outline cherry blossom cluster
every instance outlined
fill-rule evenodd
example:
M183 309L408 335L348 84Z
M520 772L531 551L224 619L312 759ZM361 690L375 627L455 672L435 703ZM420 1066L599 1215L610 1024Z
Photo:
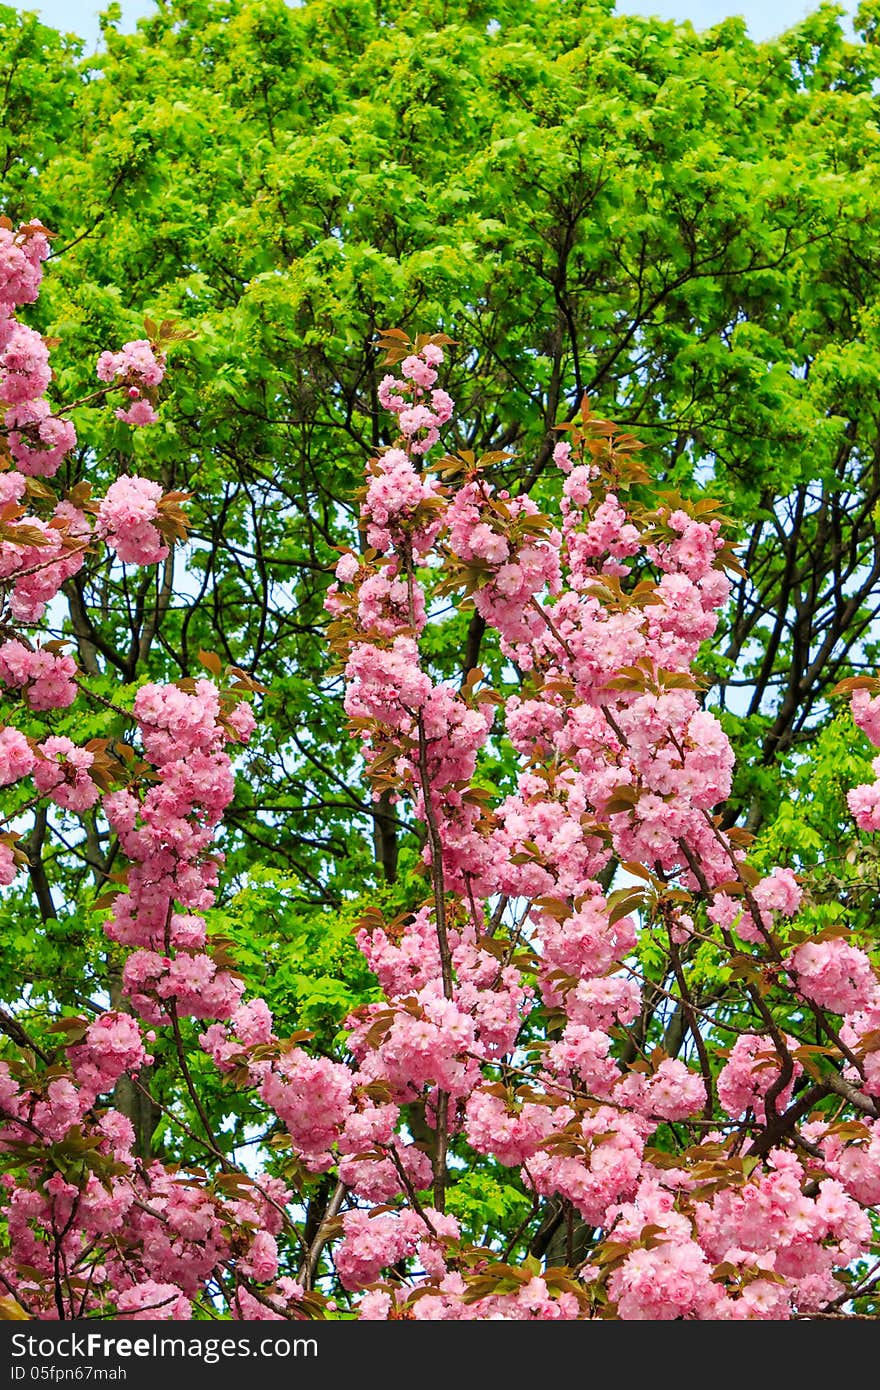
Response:
M115 412L117 418L131 425L142 426L155 423L157 416L150 397L165 375L166 361L164 353L157 354L153 345L148 339L139 339L125 344L120 352L105 351L98 357L97 372L99 380L121 386L131 404L125 409L118 407Z
M282 1317L270 1301L262 1304L247 1286L264 1286L278 1275L278 1239L291 1193L274 1178L252 1185L244 1174L234 1194L192 1181L154 1160L145 1171L133 1156L134 1131L128 1118L106 1103L123 1073L136 1082L154 1059L146 1048L157 1036L145 1023L177 1029L180 1016L231 1019L246 1046L268 1038L271 1020L261 1000L240 1006L241 982L212 959L202 913L213 901L218 856L210 851L216 828L233 791L228 746L248 739L255 723L247 703L201 679L190 688L142 686L133 708L151 775L105 791L108 759L102 747L79 749L67 738L51 736L37 745L9 727L0 736L0 766L5 783L32 774L36 787L63 808L81 812L100 803L129 861L127 891L116 894L107 926L108 937L133 948L122 975L135 1013L107 1010L92 1020L66 1019L64 1055L40 1079L27 1075L27 1068L0 1062L0 1147L24 1168L3 1179L10 1248L0 1259L0 1278L32 1316L74 1316L109 1307L122 1317L186 1318L207 1284L224 1270L235 1286L234 1317ZM303 1296L302 1286L282 1277L273 1288L277 1306L285 1310ZM71 1274L63 1291L57 1277L59 1258Z
M45 394L51 379L48 347L39 332L16 320L16 309L37 299L42 276L42 263L50 254L49 238L45 228L35 222L14 230L6 218L0 221L0 401L5 406L4 417L10 454L20 474L53 476L65 456L76 443L76 434L72 423L53 413Z
M42 277L42 264L50 255L49 232L37 221L14 229L7 219L0 219L0 399L10 455L20 475L52 477L77 441L73 422L54 410L45 395L52 379L48 346L41 334L16 318L17 309L37 299ZM164 354L157 355L152 344L146 339L127 343L119 353L103 352L98 359L98 379L122 390L131 404L116 411L117 417L132 425L152 424L157 417L150 399L164 375Z
M51 1080L42 1093L20 1087L5 1064L0 1064L0 1145L22 1168L6 1172L3 1181L4 1214L9 1228L9 1254L0 1255L0 1279L32 1317L71 1317L110 1307L119 1318L189 1318L194 1303L219 1268L243 1282L232 1316L281 1316L270 1307L266 1311L244 1283L266 1284L278 1274L278 1238L289 1193L279 1180L267 1178L227 1196L207 1184L184 1180L155 1161L143 1172L133 1154L134 1133L130 1121L116 1109L94 1103L125 1072L135 1077L153 1059L145 1052L137 1023L128 1014L106 1013L88 1027L82 1040L69 1047L70 1075ZM304 1291L291 1280L280 1279L279 1300L296 1299ZM57 1278L59 1263L69 1272L65 1299Z
M253 714L242 700L225 712L215 682L204 679L193 682L191 691L175 686L142 685L135 698L134 711L144 749L156 773L155 779L139 796L132 788L110 792L104 799L104 811L130 864L126 892L116 895L106 931L111 938L135 949L124 964L124 985L139 1015L154 1025L167 1020L171 1006L177 1015L222 1019L230 1017L240 1000L243 986L237 977L217 967L208 949L204 913L214 902L220 860L214 846L215 831L234 792L234 777L226 743L245 741L253 728Z
M160 506L163 494L161 486L152 480L133 475L119 478L109 488L98 508L96 533L123 562L144 565L156 563L166 558L170 550L155 522L160 518Z
M450 420L454 407L450 396L441 388L436 387L438 365L443 361L442 349L437 342L427 342L417 351L405 356L400 365L400 376L386 375L379 384L378 399L383 408L396 416L400 433L407 444L409 453L419 455L427 453L439 439L440 428Z

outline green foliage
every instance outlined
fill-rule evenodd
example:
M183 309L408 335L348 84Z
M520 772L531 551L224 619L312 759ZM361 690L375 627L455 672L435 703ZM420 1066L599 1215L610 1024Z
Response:
M452 1174L453 1180L448 1193L447 1210L460 1221L463 1241L476 1246L486 1245L493 1232L500 1230L516 1232L529 1217L532 1207L532 1199L510 1180L510 1173L485 1159L464 1171ZM510 1253L517 1257L524 1253L521 1247Z
M378 989L354 940L358 919L366 905L375 903L376 895L348 901L340 909L322 910L301 895L296 877L258 863L249 871L246 883L222 906L207 914L211 936L228 940L231 957L254 991L266 1000L274 1015L276 1031L283 1037L303 1028L314 1035L315 1046L326 1053L342 1046L341 1030L346 1016L359 1005L379 996Z

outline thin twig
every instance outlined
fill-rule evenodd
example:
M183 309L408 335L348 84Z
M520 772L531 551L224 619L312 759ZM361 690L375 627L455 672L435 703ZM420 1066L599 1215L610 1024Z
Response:
M307 1290L312 1288L315 1275L322 1251L331 1237L331 1228L339 1214L348 1189L346 1185L339 1179L331 1197L312 1243L307 1252L305 1260L299 1271L298 1279Z

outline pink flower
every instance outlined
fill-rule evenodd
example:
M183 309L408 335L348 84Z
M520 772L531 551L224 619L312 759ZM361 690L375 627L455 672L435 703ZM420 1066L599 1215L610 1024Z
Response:
M48 350L41 335L34 330L20 323L15 323L0 354L0 400L12 406L24 401L34 401L44 393L51 379Z
M188 1320L191 1315L191 1304L176 1285L158 1282L148 1279L125 1290L117 1298L117 1308L119 1317L135 1320Z
M553 448L553 458L554 462L563 472L568 473L572 469L571 450L571 444L567 441L561 441Z
M359 570L359 565L356 556L350 553L342 555L336 565L335 572L337 579L341 582L350 582L354 580Z
M851 710L854 721L866 734L872 743L876 746L880 746L880 696L871 696L867 689L858 689L852 692L851 701Z
M232 729L237 740L242 743L247 743L257 726L257 722L250 705L244 701L240 701L227 716L227 721Z
M778 911L785 916L793 916L798 910L802 897L802 891L791 869L777 867L772 870L770 875L754 886L752 892L762 909Z
M44 399L40 398L11 406L6 413L6 424L9 429L9 449L18 470L23 475L51 477L55 474L63 459L76 443L76 433L72 422L52 415L50 406Z
M620 1267L613 1272L609 1281L609 1292L617 1304L618 1316L625 1320L647 1320L656 1321L698 1317L710 1319L723 1299L723 1290L712 1279L712 1268L700 1246L694 1240L663 1241L652 1249L637 1249L627 1256Z
M7 785L24 777L33 769L36 759L28 740L16 729L8 726L0 729L0 785Z
M34 770L34 781L38 791L49 795L56 804L64 808L76 811L84 811L95 805L100 797L100 789L88 773L94 762L94 754L73 744L69 738L53 736L38 746L42 755Z
M278 1249L274 1237L266 1231L258 1231L254 1237L243 1265L244 1272L249 1273L259 1282L265 1282L274 1278L278 1269Z
M413 1211L405 1210L372 1215L368 1211L357 1210L347 1211L343 1217L344 1238L333 1257L337 1272L344 1287L348 1289L358 1289L375 1280L383 1268L389 1267L414 1254L420 1238L425 1234L426 1228L422 1221Z
M150 387L156 386L163 380L165 373L165 358L163 353L157 357L151 343L143 338L126 343L120 352L103 351L99 356L96 369L99 380L110 384L121 378L125 383L140 384Z
M75 678L77 669L73 658L38 649L30 650L17 640L11 640L0 645L0 682L11 688L23 688L25 698L32 710L39 711L54 708L64 708L72 703L76 694Z
M114 413L117 419L132 426L141 427L150 425L155 423L159 417L149 401L141 399L133 402L127 409L117 408Z
M154 523L159 514L159 503L163 495L160 485L148 479L132 475L119 478L110 487L99 505L96 533L105 540L123 562L139 564L152 564L164 559L170 551Z
M94 1095L110 1091L124 1072L136 1072L151 1061L145 1050L137 1021L128 1014L109 1010L90 1025L83 1041L72 1047L69 1054L79 1085L92 1091Z
M815 1003L836 1013L846 1014L864 1007L869 1003L877 985L877 980L869 959L863 951L847 944L839 936L824 940L808 941L796 949L789 958L800 991Z
M9 316L17 306L37 300L42 274L41 261L48 257L50 249L44 229L39 228L39 224L32 224L29 230L0 227L0 315Z
M325 1058L311 1058L299 1048L293 1048L282 1056L271 1073L264 1078L260 1091L261 1096L276 1112L286 1125L297 1150L310 1168L319 1172L330 1165L329 1149L336 1141L351 1110L351 1094L355 1078L348 1067Z
M765 1114L764 1097L771 1085L775 1085L780 1075L781 1061L771 1039L743 1033L737 1039L717 1079L717 1090L719 1101L732 1118L736 1118L751 1108L759 1119L763 1119ZM803 1069L795 1061L791 1078L781 1093L777 1094L775 1104L776 1112L781 1114L789 1103L795 1082ZM792 1049L797 1048L797 1043L789 1038L789 1044Z

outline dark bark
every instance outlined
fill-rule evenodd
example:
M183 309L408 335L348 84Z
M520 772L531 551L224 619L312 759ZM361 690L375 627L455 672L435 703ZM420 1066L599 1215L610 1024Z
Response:
M386 883L396 882L399 847L397 835L397 818L394 814L389 792L383 791L376 806L373 823L374 848L376 860L382 870Z

